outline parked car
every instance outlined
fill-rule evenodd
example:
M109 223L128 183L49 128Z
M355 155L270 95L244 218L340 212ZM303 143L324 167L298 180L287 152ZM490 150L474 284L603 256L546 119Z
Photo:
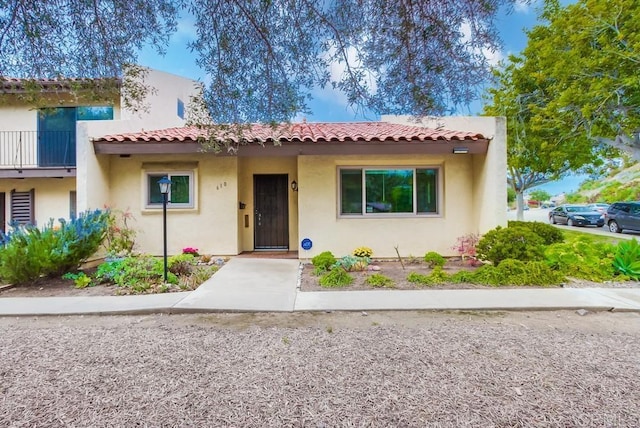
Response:
M584 205L560 205L549 212L549 222L552 224L565 224L569 226L595 226L602 227L605 223L605 219L604 215Z
M617 202L610 205L608 208L605 216L607 225L610 231L614 233L620 233L624 230L640 231L640 202Z
M606 213L607 209L609 206L609 204L603 203L590 203L592 204L587 204L587 207L589 207L593 210L601 213L604 214Z

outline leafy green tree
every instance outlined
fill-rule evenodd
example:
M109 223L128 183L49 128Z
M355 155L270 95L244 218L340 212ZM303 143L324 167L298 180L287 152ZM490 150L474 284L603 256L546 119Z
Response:
M640 160L640 23L640 3L635 0L580 0L563 8L558 0L547 0L541 18L544 24L534 27L528 34L528 44L522 53L522 73L531 76L536 88L542 88L546 95L545 102L536 106L531 125L538 130L547 129L556 129L564 135L580 132L598 148L616 149L626 152L636 160Z
M541 127L536 124L536 114L540 106L546 104L550 98L548 87L538 84L536 75L523 66L526 59L512 55L506 63L494 71L494 85L489 89L485 98L484 115L505 116L507 120L507 184L516 193L517 209L517 219L523 220L524 192L534 187L563 177L573 170L598 161L590 141L581 133L557 127Z
M499 49L495 19L499 8L512 5L515 0L334 0L61 0L55 1L27 0L0 0L0 75L15 77L122 77L124 64L135 64L140 49L150 45L162 54L182 15L189 12L195 19L196 38L189 46L208 77L204 95L205 108L217 123L276 122L292 119L298 113L308 111L307 103L312 90L330 85L344 93L354 108L378 113L439 114L474 100L479 86L488 78L489 68L484 52ZM343 68L344 72L332 76L332 68Z
M548 201L551 197L551 196L547 191L540 189L536 189L538 190L534 190L529 193L530 197L534 200L543 202L544 201Z

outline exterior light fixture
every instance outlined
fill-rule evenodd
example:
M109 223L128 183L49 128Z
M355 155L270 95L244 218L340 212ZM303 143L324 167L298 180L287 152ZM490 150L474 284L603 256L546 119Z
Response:
M163 251L164 273L164 282L167 283L168 268L167 263L167 208L168 196L172 182L167 176L166 176L161 179L158 182L163 199Z
M291 189L294 191L298 191L298 184L294 179L291 183Z
M465 154L469 153L469 149L466 147L454 147L453 150L453 154Z

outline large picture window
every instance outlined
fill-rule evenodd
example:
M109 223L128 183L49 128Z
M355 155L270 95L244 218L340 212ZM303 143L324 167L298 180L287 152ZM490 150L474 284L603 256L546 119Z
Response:
M413 168L399 167L397 168L343 168L339 170L340 188L340 214L345 216L358 215L370 216L383 215L397 215L410 214L419 215L438 214L438 186L439 168Z
M160 191L160 187L158 183L165 176L169 178L172 182L168 197L168 202L167 206L171 208L194 208L194 187L193 178L194 176L192 172L183 172L163 173L149 172L147 175L147 207L162 207L163 197Z

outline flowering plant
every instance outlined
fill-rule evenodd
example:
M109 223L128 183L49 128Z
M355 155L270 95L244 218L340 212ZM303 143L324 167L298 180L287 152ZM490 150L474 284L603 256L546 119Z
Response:
M352 254L357 257L371 257L373 253L373 250L368 247L362 246L355 249Z
M456 250L460 256L462 260L468 259L470 264L474 265L476 261L476 247L480 239L480 235L470 233L457 238L456 246L455 244L452 249Z
M189 247L184 247L182 251L183 254L190 254L197 257L198 256L199 256L198 250L197 248Z

